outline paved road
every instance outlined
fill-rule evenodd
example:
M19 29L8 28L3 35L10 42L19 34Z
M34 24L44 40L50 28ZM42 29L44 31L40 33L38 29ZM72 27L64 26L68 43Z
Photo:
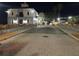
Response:
M22 34L18 36L13 38L14 39L15 39L20 42L26 42L27 40L28 44L25 44L27 45L23 48L21 48L23 49L19 51L16 55L23 56L37 56L35 55L40 56L49 56L47 55L51 56L55 56L59 55L57 56L64 55L68 55L66 56L71 55L79 55L79 42L78 42L65 34L56 28L54 26L53 28L49 27L43 27L45 28L41 27L43 28L39 27L41 28L35 28L25 32L25 33Z

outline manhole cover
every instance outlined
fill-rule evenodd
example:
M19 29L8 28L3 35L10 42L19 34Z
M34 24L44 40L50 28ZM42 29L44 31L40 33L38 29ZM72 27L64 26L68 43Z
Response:
M41 36L47 38L49 36L45 35L43 36Z

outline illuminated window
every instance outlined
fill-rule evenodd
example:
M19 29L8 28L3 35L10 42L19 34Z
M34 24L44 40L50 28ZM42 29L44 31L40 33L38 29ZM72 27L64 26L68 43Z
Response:
M13 20L13 24L18 24L18 20Z
M23 20L23 24L27 24L27 20Z

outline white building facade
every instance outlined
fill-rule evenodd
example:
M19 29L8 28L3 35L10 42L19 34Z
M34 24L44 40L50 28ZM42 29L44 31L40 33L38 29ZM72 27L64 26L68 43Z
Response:
M31 8L19 8L17 9L9 9L6 11L8 15L8 24L20 24L18 25L25 24L36 24L38 21L38 13L35 9Z

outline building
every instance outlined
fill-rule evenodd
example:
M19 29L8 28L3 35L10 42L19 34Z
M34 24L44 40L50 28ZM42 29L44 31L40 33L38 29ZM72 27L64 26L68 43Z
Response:
M6 11L8 15L8 24L20 24L18 25L27 24L36 24L38 20L38 12L33 8L12 8L14 9L9 9Z

